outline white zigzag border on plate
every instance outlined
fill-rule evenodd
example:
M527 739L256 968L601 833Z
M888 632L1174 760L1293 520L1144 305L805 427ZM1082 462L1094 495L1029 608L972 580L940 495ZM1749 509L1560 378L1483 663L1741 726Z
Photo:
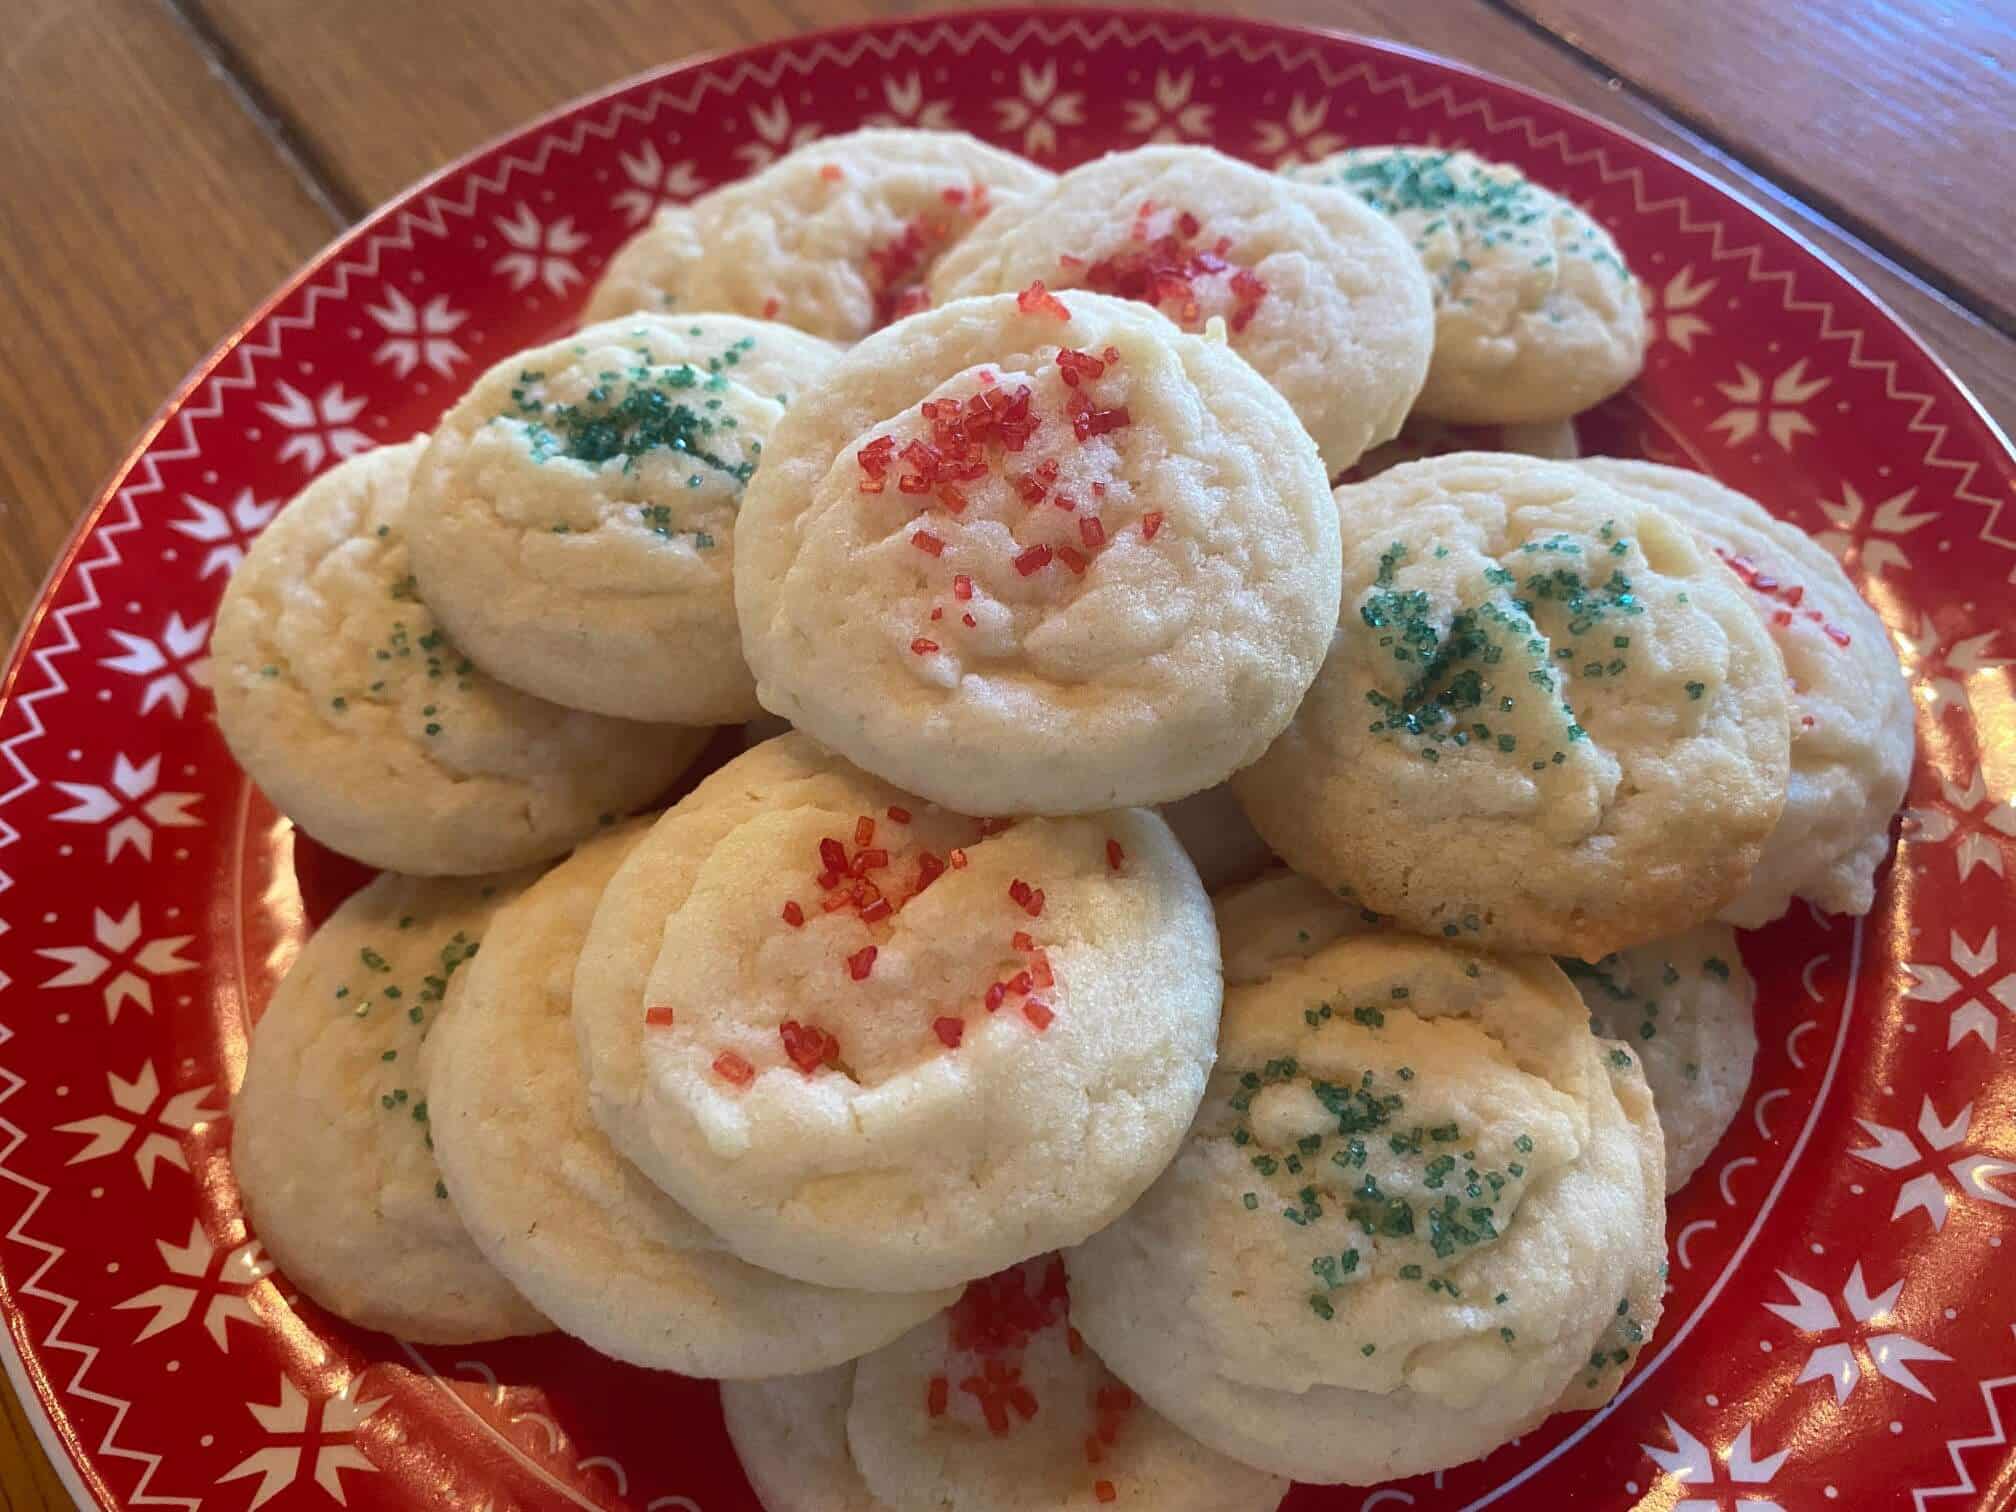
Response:
M1979 1382L1979 1389L1987 1414L1987 1431L1979 1435L1949 1439L1945 1446L1957 1477L1949 1485L1914 1489L1912 1493L1915 1512L1925 1512L1927 1502L1933 1499L1973 1493L1981 1490L1963 1460L1962 1450L1999 1447L2009 1442L1995 1394L1998 1390L2016 1386L2016 1373ZM2016 1336L2016 1326L2012 1326L2011 1333Z
M10 1167L11 1157L27 1142L27 1132L8 1118L0 1117L0 1134L8 1141L0 1153L0 1176L30 1192L29 1205L9 1229L6 1238L43 1256L38 1266L20 1283L18 1296L56 1304L59 1314L38 1347L78 1355L77 1367L60 1390L83 1401L112 1409L113 1415L96 1449L98 1456L138 1463L141 1473L129 1504L180 1508L195 1512L197 1499L154 1495L149 1489L163 1456L119 1445L118 1436L133 1405L130 1400L94 1390L85 1382L99 1354L98 1347L65 1338L63 1332L81 1304L75 1299L41 1285L43 1279L66 1254L62 1246L31 1236L26 1229L48 1196L50 1188ZM79 560L73 575L83 592L79 602L50 613L61 642L34 652L30 663L44 678L43 686L16 696L28 726L0 747L0 752L18 780L0 798L0 810L36 787L38 781L20 754L20 748L46 733L35 705L69 690L56 660L81 649L82 643L71 621L102 606L94 575L121 562L118 537L139 528L139 514L128 489L118 495L123 515L93 532L97 555ZM27 1082L10 1069L0 1066L0 1105L12 1098ZM19 842L20 832L0 817L0 850ZM13 887L12 876L0 869L0 895ZM14 1039L13 1031L0 1024L0 1047ZM151 457L141 459L154 475L153 489L161 487ZM61 1456L52 1452L52 1459L69 1471ZM78 1487L73 1475L65 1475L66 1483Z
M1593 163L1605 183L1629 181L1639 214L1673 213L1683 232L1711 235L1710 261L1743 264L1750 284L1779 283L1785 310L1820 316L1822 340L1847 341L1850 367L1882 374L1888 398L1916 406L1906 430L1928 438L1923 465L1958 473L1953 495L1988 511L1981 538L2016 549L2016 540L1994 533L2002 501L1972 489L1982 463L1942 455L1950 428L1924 420L1937 399L1900 386L1895 361L1863 356L1866 330L1839 325L1832 302L1795 299L1793 273L1763 269L1763 247L1728 248L1723 222L1693 220L1684 195L1648 203L1642 170L1613 168L1604 146L1573 152L1564 131L1541 134L1530 115L1500 119L1486 97L1460 104L1448 82L1422 92L1405 71L1383 81L1364 59L1341 71L1331 68L1322 48L1215 34L1203 26L1174 31L1160 23L1031 19L1004 31L988 20L858 36L843 43L825 37L783 49L764 65L745 59L726 72L704 72L688 92L655 87L640 104L621 99L595 117L584 116L539 137L529 158L507 152L489 172L466 171L456 197L430 192L365 237L362 257L336 261L325 280L303 286L299 314L272 313L239 343L174 418L179 444L167 451L152 445L135 463L143 477L122 487L115 497L124 517L93 531L101 554L74 569L86 598L51 615L64 641L36 652L31 659L46 685L16 697L29 726L0 747L19 781L0 797L0 812L38 784L19 750L45 733L34 704L68 690L54 660L81 648L70 619L101 607L92 575L120 562L117 537L138 528L138 500L164 490L159 465L199 455L195 422L217 418L229 390L254 388L259 361L279 356L288 332L312 328L320 303L346 298L352 279L377 277L385 253L414 250L417 233L449 237L449 218L473 220L479 200L504 196L514 175L541 175L554 155L578 156L591 138L611 141L626 120L648 127L663 109L694 115L709 92L734 97L750 82L773 90L787 72L803 77L823 66L849 67L871 52L886 62L908 53L924 59L943 49L964 57L986 43L1006 55L1031 40L1086 48L1154 42L1171 52L1199 50L1209 59L1233 55L1248 63L1272 61L1285 72L1311 63L1328 90L1359 80L1375 97L1399 89L1411 110L1437 105L1452 122L1475 114L1492 136L1516 132L1535 150L1554 150L1568 167ZM96 1452L143 1466L131 1505L196 1508L197 1500L152 1495L147 1489L162 1457L116 1444L132 1402L93 1391L84 1382L98 1349L61 1337L79 1303L39 1284L65 1251L25 1232L50 1190L7 1164L28 1135L1 1117L0 1175L31 1192L31 1203L6 1236L46 1257L21 1287L21 1295L55 1303L62 1311L41 1344L83 1356L64 1392L115 1412ZM1982 1384L1996 1437L1952 1441L1948 1451L2004 1442L1992 1388L2016 1383L2011 1377ZM0 1065L0 1104L27 1083ZM1966 1484L1918 1494L1920 1499L1975 1489L1956 1452L1953 1460ZM0 851L19 841L20 834L0 816ZM14 884L0 869L0 895ZM0 1047L14 1037L0 1025Z

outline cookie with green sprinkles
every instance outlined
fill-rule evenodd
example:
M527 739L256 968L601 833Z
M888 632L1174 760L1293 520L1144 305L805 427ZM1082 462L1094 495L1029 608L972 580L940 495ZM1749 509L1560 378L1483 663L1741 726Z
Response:
M410 480L426 444L425 437L369 451L339 463L296 497L252 544L224 593L212 639L211 680L220 728L234 757L281 811L325 845L365 863L414 875L469 875L551 859L598 830L603 816L635 809L661 792L700 753L704 730L649 725L563 708L504 684L481 670L448 635L416 591L408 539Z
M644 835L643 820L590 842L497 914L482 955L463 972L460 1004L430 1039L427 1117L444 1181L477 1246L516 1287L560 1327L614 1357L649 1368L712 1378L770 1376L824 1369L882 1346L955 1300L956 1292L872 1293L809 1285L748 1265L616 1152L591 1118L570 1016L572 970L606 881Z
M1420 933L1460 942L1592 959L1700 924L1742 894L1786 803L1790 742L1786 666L1736 576L1680 520L1571 464L1501 453L1460 453L1406 464L1335 493L1346 546L1344 602L1327 661L1293 720L1263 758L1234 777L1234 790L1259 832L1293 868Z
M533 879L521 872L498 876L425 880L385 874L348 899L308 941L254 1024L243 1082L232 1103L231 1166L251 1230L289 1279L318 1304L353 1323L424 1343L464 1343L546 1330L548 1322L484 1257L442 1189L431 1130L424 1051L439 1018L450 1012L495 915Z
M1757 985L1744 965L1734 930L1714 923L1659 941L1617 952L1593 963L1562 961L1588 1008L1596 1033L1624 1045L1641 1064L1658 1109L1665 1140L1667 1191L1678 1191L1707 1159L1738 1112L1748 1090L1758 1042L1754 1019Z
M850 1366L791 1380L723 1383L722 1406L729 1434L766 1512L922 1512L923 1508L990 1512L1101 1512L1109 1506L1143 1512L1272 1512L1289 1488L1285 1479L1232 1461L1184 1434L1112 1376L1071 1323L1063 1267L1053 1255L973 1282L948 1310Z
M726 312L781 322L835 341L852 342L925 303L924 284L934 262L997 209L1038 191L1053 178L1046 170L961 132L870 128L809 143L750 177L721 186L686 205L664 209L617 252L588 302L584 319L598 321L640 312Z
M1518 168L1445 148L1395 145L1352 148L1317 162L1285 170L1295 180L1352 190L1391 219L1417 251L1433 285L1435 306L1434 356L1417 406L1422 415L1465 424L1559 421L1599 402L1629 383L1643 367L1646 337L1642 289L1608 230L1572 202L1526 178Z
M1578 465L1623 493L1653 504L1685 524L1743 582L1745 601L1776 642L1790 678L1791 760L1786 806L1748 886L1719 916L1743 929L1761 927L1802 898L1823 911L1865 915L1874 903L1874 874L1890 852L1890 822L1903 799L1916 750L1914 703L1891 634L1831 553L1825 537L1815 539L1746 496L1698 472L1652 463L1601 458Z
M408 526L416 591L465 653L492 676L551 702L617 718L687 726L740 722L760 712L736 624L732 580L734 526L744 491L789 400L820 377L838 354L830 344L786 326L727 314L676 317L641 315L594 325L561 340L507 357L481 376L441 420L414 474Z
M1656 1326L1664 1246L1663 1153L1656 1116L1636 1065L1614 1069L1566 975L1544 957L1496 957L1380 929L1315 945L1279 934L1248 940L1238 916L1221 910L1228 954L1249 964L1227 995L1219 1058L1190 1137L1166 1172L1125 1217L1066 1254L1076 1326L1119 1377L1185 1431L1232 1457L1308 1482L1370 1484L1477 1459L1560 1408L1626 1296L1644 1333Z

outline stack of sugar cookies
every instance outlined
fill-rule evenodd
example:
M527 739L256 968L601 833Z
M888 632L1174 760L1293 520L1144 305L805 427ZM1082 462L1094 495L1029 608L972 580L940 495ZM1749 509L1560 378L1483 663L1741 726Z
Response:
M1369 147L1281 176L1196 148L1143 148L1055 176L956 134L874 130L821 142L655 221L613 260L576 334L498 364L425 436L340 463L276 518L228 587L213 646L220 727L249 774L304 831L384 872L314 934L260 1019L234 1109L233 1164L253 1229L303 1293L358 1325L455 1343L557 1327L636 1365L722 1379L727 1425L769 1512L1129 1507L1185 1512L1273 1508L1292 1480L1358 1484L1455 1465L1614 1392L1660 1319L1667 1195L1707 1158L1746 1095L1754 992L1733 934L1791 906L1866 912L1914 745L1909 700L1884 628L1828 554L1754 503L1692 472L1574 455L1572 414L1631 381L1644 350L1638 288L1605 230L1513 170L1455 152ZM719 726L754 722L741 751L656 813Z

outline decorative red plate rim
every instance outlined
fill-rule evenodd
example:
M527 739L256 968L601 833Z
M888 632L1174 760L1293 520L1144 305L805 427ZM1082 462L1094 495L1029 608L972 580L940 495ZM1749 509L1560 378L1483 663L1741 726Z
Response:
M782 53L866 36L926 33L940 25L1013 27L1025 22L1177 26L1193 32L1234 31L1288 45L1313 41L1341 43L1464 78L1475 86L1532 108L1571 118L1587 133L1666 163L1715 200L1745 213L1779 240L1778 248L1825 272L1835 296L1861 306L1865 319L1903 337L1921 367L1911 376L1937 399L1957 402L1976 432L1971 439L2005 489L2016 484L2016 451L1983 406L1925 341L1830 255L1764 205L1710 178L1668 150L1577 106L1431 52L1353 33L1211 14L1195 15L1131 7L1050 8L1012 6L964 12L938 13L819 30L740 49L697 54L594 91L484 144L424 178L333 238L213 349L180 383L88 506L54 561L10 651L0 683L0 714L10 706L38 633L103 516L162 432L248 337L298 293L442 183L466 174L573 118L643 85L665 87L718 63L760 64ZM15 1293L12 1267L0 1262L0 1306L9 1336L0 1358L44 1448L68 1491L83 1504L124 1505L102 1485L38 1358ZM2006 500L1970 492L1972 474L1954 491L1990 507L1986 536ZM28 1135L0 1116L8 1143L0 1152L0 1170ZM0 1067L0 1103L19 1089L19 1078ZM16 838L11 827L0 817L0 846ZM0 1024L0 1045L15 1037ZM16 884L0 876L0 890Z

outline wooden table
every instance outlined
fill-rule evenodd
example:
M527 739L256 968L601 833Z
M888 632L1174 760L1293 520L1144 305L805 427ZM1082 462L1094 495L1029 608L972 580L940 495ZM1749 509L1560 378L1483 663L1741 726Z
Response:
M183 373L299 262L372 206L476 143L572 97L694 50L728 48L818 26L935 8L909 0L610 0L593 8L530 0L0 0L0 325L10 360L0 366L0 635L10 639L76 516ZM1918 0L1684 0L1245 0L1243 12L1383 36L1447 54L1565 98L1667 147L1787 220L1841 261L1929 341L2007 429L2016 428L2015 180L2016 0L1958 7ZM44 1509L69 1505L18 1405L0 1388L0 1506Z

